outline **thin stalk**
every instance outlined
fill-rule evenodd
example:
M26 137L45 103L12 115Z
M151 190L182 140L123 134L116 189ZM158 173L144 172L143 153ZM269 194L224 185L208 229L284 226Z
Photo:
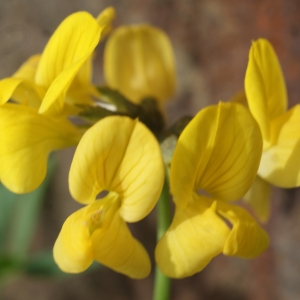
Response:
M169 195L169 183L166 175L164 186L162 191L158 202L157 213L157 240L159 240L167 230L169 228L171 221L171 209ZM156 265L155 273L154 288L154 295L153 300L168 300L170 296L170 289L171 283L170 278L165 276L159 269Z

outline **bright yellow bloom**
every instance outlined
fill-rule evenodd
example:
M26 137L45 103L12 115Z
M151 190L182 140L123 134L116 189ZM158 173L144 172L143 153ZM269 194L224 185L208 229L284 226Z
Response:
M270 43L264 39L260 39L252 44L249 55L249 60L245 80L245 88L249 109L259 125L263 138L263 152L260 165L258 171L260 178L248 195L248 200L262 219L267 220L269 213L269 204L270 184L280 187L287 188L300 186L300 158L298 154L300 151L300 105L296 105L291 109L287 111L287 93L284 79L278 59ZM256 198L260 193L260 201Z
M60 114L64 106L66 93L76 103L91 102L89 95L97 95L97 91L91 84L91 79L92 67L91 63L93 51L99 42L101 37L101 31L108 31L105 21L110 22L114 15L114 9L108 8L96 19L86 12L80 12L72 14L64 20L53 34L41 55L35 55L28 59L14 75L10 78L5 79L0 82L1 90L5 91L0 94L0 104L4 103L10 98L22 103L31 104L34 98L34 105L39 107L39 112L45 114ZM35 101L37 97L40 101Z
M147 25L136 25L134 26L124 26L113 31L106 44L104 58L104 74L107 84L112 88L116 89L134 103L140 103L143 98L148 97L152 97L162 102L173 96L175 89L175 67L174 56L171 44L168 38L164 32L154 27Z
M1 143L0 156L0 179L6 187L16 193L23 193L31 191L38 187L45 177L48 156L51 151L77 144L81 136L80 131L64 117L70 112L70 107L66 109L65 97L70 87L87 86L87 90L90 91L90 64L91 56L101 37L101 31L106 29L105 20L109 21L114 10L107 9L104 16L98 16L98 21L86 12L75 13L66 18L51 37L42 54L33 56L11 77L0 81L0 126L1 134L0 139ZM10 98L18 103L6 103Z
M164 274L170 277L178 278L190 276L202 270L212 258L221 253L228 255L246 258L254 258L267 248L269 242L267 234L256 222L246 210L228 202L241 198L247 191L253 182L258 168L262 150L262 140L259 128L249 112L242 105L233 103L221 103L217 106L212 106L202 110L196 116L186 127L179 138L171 163L170 176L170 187L176 207L173 221L167 232L158 243L155 253L157 264Z
M107 117L97 123L85 133L78 146L71 166L69 178L70 191L74 199L87 206L74 213L65 221L54 247L54 257L57 264L64 272L77 273L84 271L95 260L112 269L133 278L143 278L149 274L151 267L148 255L144 248L131 234L125 222L137 222L146 216L153 208L160 194L164 179L164 168L159 145L152 133L140 122L124 117ZM101 199L96 199L101 191L108 191L108 195Z

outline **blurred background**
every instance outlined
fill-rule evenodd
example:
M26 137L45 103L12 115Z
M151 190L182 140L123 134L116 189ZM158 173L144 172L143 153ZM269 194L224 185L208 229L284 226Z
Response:
M300 102L300 0L226 0L184 0L126 0L50 0L0 0L0 78L9 77L31 55L42 51L48 39L62 20L73 12L85 10L96 16L107 6L114 6L117 14L114 27L124 24L147 23L159 27L167 33L173 45L176 59L178 84L176 96L167 105L169 124L184 114L195 115L202 107L230 99L233 95L243 89L244 78L251 41L263 37L269 39L275 49L281 63L286 80L290 107ZM300 298L300 189L273 190L271 219L265 226L271 238L270 248L256 260L244 260L220 255L213 260L204 271L189 278L173 281L171 300L220 300L295 300ZM0 298L7 300L31 299L40 300L90 299L147 300L152 299L153 271L147 279L136 281L102 267L79 275L57 278L23 275L1 287ZM42 210L30 249L32 255L46 249L51 249L65 219L81 206L73 201L68 190L68 173L74 149L69 149L55 153L56 166L42 206ZM156 218L155 211L145 219L131 228L133 232L147 248L152 258L155 245L155 230ZM103 43L97 48L94 69L94 83L99 84L103 83Z

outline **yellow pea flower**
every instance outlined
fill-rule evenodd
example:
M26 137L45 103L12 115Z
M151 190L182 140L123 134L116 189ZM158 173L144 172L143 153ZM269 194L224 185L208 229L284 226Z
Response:
M287 188L300 186L300 159L298 154L300 150L300 105L295 106L287 111L287 94L285 82L279 62L275 52L271 44L266 39L259 39L253 43L249 55L249 60L246 72L245 81L245 89L248 105L251 112L258 124L262 133L263 141L263 151L260 165L258 171L258 178L248 195L248 200L263 221L267 221L269 214L269 206L270 184L278 187Z
M51 37L42 54L38 54L31 57L14 73L12 77L0 81L0 105L5 103L11 98L19 102L29 104L33 103L35 107L39 107L39 112L46 114L60 114L64 104L66 94L72 98L74 103L91 102L91 99L86 97L98 93L91 83L92 67L92 54L100 39L104 37L110 29L110 23L114 16L114 9L109 7L100 14L97 19L93 18L88 12L81 12L75 13L67 17L60 25ZM32 101L38 98L38 101Z
M71 15L69 23L64 24L68 19L65 20L57 30L59 34L54 34L51 38L42 55L37 69L35 79L37 84L44 86L49 86L39 111L46 114L58 113L63 107L65 95L71 84L73 89L70 89L75 100L80 103L85 102L92 103L90 98L83 97L82 90L87 96L99 94L91 83L92 65L92 55L94 50L101 38L102 30L106 33L111 21L114 17L114 9L109 7L100 14L97 20L86 12L81 12ZM62 44L62 40L65 47L61 50ZM74 97L77 92L80 96ZM59 29L64 25L63 31Z
M31 106L38 107L41 105L40 112L45 113L55 109L46 108L55 105L61 108L63 106L64 96L72 83L74 90L80 90L77 85L86 86L90 85L91 71L91 62L92 54L99 41L106 33L102 34L102 32L107 32L111 21L114 17L114 9L109 7L98 16L97 20L86 12L81 12L75 13L69 16L64 20L53 34L41 55L38 54L31 57L15 72L11 78L7 78L0 81L0 105L4 104L11 98L21 103L25 103ZM58 109L55 113L61 113ZM87 90L92 89L88 86Z
M139 104L143 98L152 97L156 99L161 103L171 97L174 93L176 84L175 79L175 67L174 56L171 44L166 34L159 29L148 25L134 25L132 26L123 26L113 31L109 38L105 47L104 60L104 76L109 87L116 89L133 102Z
M155 252L156 261L162 272L169 277L180 278L192 275L202 270L210 261L214 257L222 252L226 255L248 258L254 258L264 251L268 245L269 241L267 234L256 222L246 210L229 202L239 199L246 193L254 180L258 168L262 150L262 139L259 128L251 115L242 105L233 103L221 103L217 106L208 107L199 112L184 130L180 136L172 158L170 170L170 187L175 205L175 214L171 225L163 237L159 240Z
M150 261L147 253L143 246L132 236L125 222L136 222L147 216L156 203L162 189L164 178L164 168L159 145L152 133L141 123L126 117L113 116L102 119L85 133L78 146L70 169L69 180L70 191L74 199L86 206L71 215L65 222L54 246L54 257L57 264L64 272L77 273L84 271L94 260L116 271L133 278L144 278L149 274L151 267ZM102 191L107 191L108 195L101 199L97 199L97 195Z
M90 76L89 67L91 56L101 36L101 31L105 29L107 25L104 20L109 21L114 11L110 8L100 14L97 20L85 12L75 13L66 18L51 37L42 54L33 56L11 77L0 81L0 127L1 131L0 170L0 179L7 188L16 193L30 192L39 186L45 176L47 165L47 157L51 151L77 144L81 136L80 131L67 120L64 110L66 93L71 85L80 82L88 85ZM6 103L10 98L19 103Z

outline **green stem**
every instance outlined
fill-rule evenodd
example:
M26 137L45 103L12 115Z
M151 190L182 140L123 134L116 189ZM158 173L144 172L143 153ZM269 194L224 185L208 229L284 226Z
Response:
M159 240L167 230L169 228L171 221L171 209L169 195L169 183L166 175L165 183L158 202L157 215L157 240ZM153 300L168 300L170 295L170 287L171 283L170 278L166 277L159 269L156 265L155 273L154 290L154 295Z

